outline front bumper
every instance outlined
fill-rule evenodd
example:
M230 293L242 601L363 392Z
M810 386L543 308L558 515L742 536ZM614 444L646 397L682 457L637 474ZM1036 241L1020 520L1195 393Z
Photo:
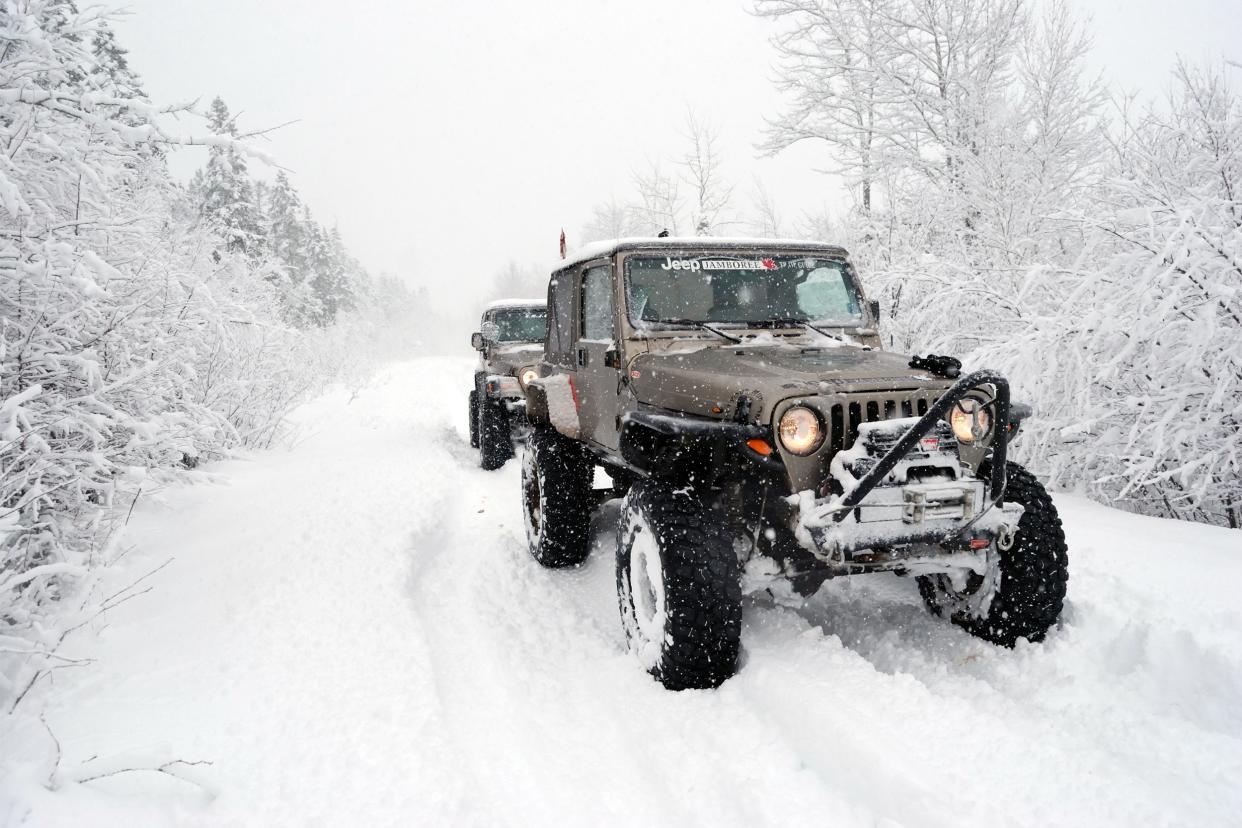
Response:
M794 507L791 527L799 543L821 561L842 572L910 567L911 562L938 561L945 566L962 564L949 560L959 553L977 556L997 541L1004 547L1011 543L1023 511L1021 505L1001 502L996 492L989 490L997 478L982 479L960 460L956 441L948 425L916 417L861 424L855 445L833 457L830 482L822 491L837 493L819 497L808 489L789 498Z
M993 507L987 500L984 481L973 478L877 486L842 516L840 496L818 498L808 490L794 496L795 511L792 529L800 544L823 562L844 569L897 568L910 561L984 550L999 540L1006 547L1014 535L1023 512L1022 506L1007 502Z
M525 395L519 381L516 377L504 375L492 375L485 378L483 388L487 398L501 404L510 413L524 413L526 405Z

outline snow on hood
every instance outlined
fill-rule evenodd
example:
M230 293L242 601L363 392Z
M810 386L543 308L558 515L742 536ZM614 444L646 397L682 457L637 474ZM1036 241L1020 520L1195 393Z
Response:
M714 405L730 411L737 394L758 392L762 399L762 412L755 412L766 419L777 402L788 397L841 391L843 384L880 388L916 387L944 381L925 372L908 367L909 356L846 345L834 347L794 347L746 342L736 345L643 354L630 361L631 383L640 402L693 413L710 414Z

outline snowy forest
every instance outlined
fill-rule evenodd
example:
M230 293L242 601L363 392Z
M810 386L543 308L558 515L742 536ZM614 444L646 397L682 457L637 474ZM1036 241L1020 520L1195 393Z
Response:
M1232 82L1242 75L1239 66L1175 65L1166 98L1148 104L1111 91L1086 68L1091 39L1085 22L1062 1L1035 6L1022 0L756 0L753 11L774 23L780 85L789 107L768 123L759 150L774 155L797 143L816 143L848 188L853 207L838 215L783 216L778 196L761 185L726 180L718 132L701 112L687 111L684 146L633 174L633 188L596 205L581 231L584 240L672 232L810 238L840 243L853 253L872 297L881 299L885 343L896 351L954 354L971 366L995 367L1014 380L1017 394L1039 413L1016 448L1022 462L1056 485L1138 513L1242 527L1242 103Z
M218 97L202 110L195 104L157 106L148 100L105 14L61 0L21 0L0 10L0 311L0 595L0 640L6 653L53 648L64 627L45 616L65 613L83 578L115 552L109 546L115 525L142 490L187 477L197 465L240 447L266 447L280 436L284 414L331 382L356 382L373 362L396 323L413 311L415 296L396 278L373 279L352 256L335 230L318 224L283 170L269 184L251 175L253 165L273 163L256 148L263 131L244 132ZM165 158L171 147L201 147L206 162L186 186L172 179ZM13 706L40 670L0 673L0 694Z

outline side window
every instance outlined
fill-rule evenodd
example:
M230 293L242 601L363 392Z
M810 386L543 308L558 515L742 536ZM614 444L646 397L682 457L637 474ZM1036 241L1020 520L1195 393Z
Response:
M612 340L614 336L613 296L611 274L611 267L604 265L587 268L582 279L582 338L594 340Z
M547 350L549 354L569 355L574 345L573 326L573 279L567 272L558 272L553 275L549 285L548 305L549 315L547 326Z

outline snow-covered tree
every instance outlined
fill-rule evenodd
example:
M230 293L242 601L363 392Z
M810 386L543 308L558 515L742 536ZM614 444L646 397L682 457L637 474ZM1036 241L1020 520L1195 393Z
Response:
M520 265L515 261L509 261L495 276L493 280L492 295L503 298L542 299L546 296L548 276L541 268L533 265Z
M630 211L638 234L653 236L665 231L678 236L679 220L683 207L679 177L665 172L662 164L658 161L650 161L646 170L634 173L632 177L637 199L632 203Z
M733 187L725 182L722 170L722 158L719 146L719 131L712 123L699 115L692 109L687 109L685 137L690 147L681 160L683 179L690 187L692 198L690 221L696 235L714 235L725 223L724 214L730 203Z
M1125 123L1113 145L1107 196L1117 208L1097 224L1108 259L1078 286L1048 331L1076 367L1068 399L1048 395L1049 416L1062 430L1042 435L1045 451L1076 457L1077 467L1063 461L1053 470L1067 483L1085 485L1101 496L1159 514L1242 527L1242 217L1242 101L1220 73L1178 65L1169 102Z
M828 170L841 175L850 186L857 188L859 206L864 214L870 213L885 156L901 144L888 121L894 115L893 92L886 87L888 64L894 53L894 0L757 0L756 13L785 24L773 40L781 60L778 85L790 98L793 105L770 123L764 150L773 154L805 140L827 143L834 166Z
M239 444L266 445L277 434L283 415L318 379L306 370L308 339L281 323L280 296L257 262L264 254L235 207L248 201L242 144L231 136L225 108L216 106L202 138L174 139L160 127L160 113L196 116L188 107L156 108L145 97L105 16L61 0L9 0L0 13L0 282L0 596L0 628L23 646L0 648L0 708L8 713L47 672L51 652L90 592L81 588L106 557L113 506ZM161 148L176 143L210 146L211 221L199 221L204 202L170 180Z
M620 238L635 234L630 208L618 202L614 195L607 201L593 206L591 217L582 229L581 235L583 243Z
M1239 306L1239 124L1238 99L1221 76L1178 68L1175 93L1166 105L1110 128L1103 120L1104 93L1084 67L1090 43L1083 27L1059 1L1032 10L1017 0L757 0L756 9L776 23L782 87L790 94L791 107L770 125L769 150L811 138L820 142L855 194L855 210L832 230L864 262L871 292L886 303L885 334L894 348L952 353L1007 371L1037 411L1017 449L1019 456L1050 479L1147 512L1239 526L1239 506Z
M749 223L751 234L758 237L769 238L779 238L785 235L784 224L773 195L757 175L753 183L753 215Z
M225 248L228 252L249 254L253 258L261 257L263 246L259 217L254 200L253 185L249 175L246 157L233 142L212 144L206 166L193 180L192 189L200 198L202 216L225 241ZM208 124L212 133L234 139L238 136L236 124L223 100L217 96L209 106Z

